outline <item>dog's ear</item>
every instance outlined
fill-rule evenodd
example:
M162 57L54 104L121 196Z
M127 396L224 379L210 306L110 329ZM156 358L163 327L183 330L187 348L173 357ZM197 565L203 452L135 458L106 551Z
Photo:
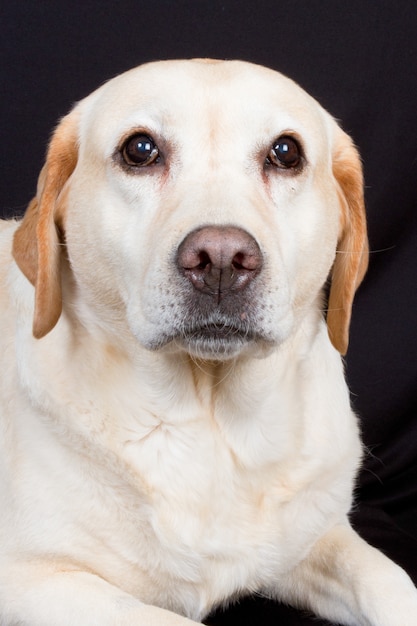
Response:
M63 118L54 133L48 149L46 162L40 174L38 181L37 195L30 203L23 219L15 234L13 244L13 257L24 274L35 287L35 304L33 324L33 335L37 338L42 338L55 326L61 314L62 308L60 267L61 247L63 240L63 221L65 209L65 186L77 163L78 151L78 112L75 108L70 114Z
M366 227L366 218L364 202L364 187L361 161L357 151L350 138L338 127L333 154L333 173L337 184L341 214L341 223L335 261L331 273L331 281L328 305L327 321L329 336L335 348L343 355L347 352L349 337L349 329L353 299L356 290L364 277L368 264L368 243Z

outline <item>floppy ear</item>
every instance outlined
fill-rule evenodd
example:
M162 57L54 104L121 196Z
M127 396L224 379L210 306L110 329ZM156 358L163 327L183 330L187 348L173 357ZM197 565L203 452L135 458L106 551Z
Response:
M349 336L349 329L353 299L356 290L364 277L368 264L368 248L362 167L358 153L351 140L339 127L337 131L336 143L333 154L333 173L337 183L341 214L341 226L335 260L331 273L331 282L328 306L327 321L329 336L335 348L344 356L347 352Z
M42 338L55 326L61 314L62 308L60 267L61 247L63 237L62 224L65 194L63 190L76 165L78 153L77 131L78 125L78 114L76 109L60 121L49 145L46 162L39 176L37 194L29 205L24 217L14 236L13 247L13 257L24 274L35 287L35 304L33 324L33 335L37 338Z

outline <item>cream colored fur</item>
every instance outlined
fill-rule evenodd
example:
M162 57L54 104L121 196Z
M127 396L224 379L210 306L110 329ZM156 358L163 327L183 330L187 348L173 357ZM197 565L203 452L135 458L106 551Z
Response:
M347 521L361 450L356 419L351 410L340 354L346 352L353 295L367 267L367 249L361 166L354 146L329 115L297 85L274 71L239 62L196 61L146 64L112 80L75 106L54 132L36 196L21 223L2 223L0 234L1 422L0 485L0 625L7 626L179 626L199 622L215 607L247 592L258 592L308 609L341 624L360 626L416 626L417 594L407 574L357 536ZM262 253L263 266L250 285L250 297L238 299L234 313L248 327L247 339L227 337L203 344L187 332L187 319L205 314L193 311L193 288L177 267L176 252L186 236L207 224L219 229L232 225L251 235ZM119 155L126 138L137 132L147 133L158 146L162 159L143 168L128 168ZM293 171L271 167L266 161L272 144L280 136L294 136L302 147L302 165ZM330 274L331 284L326 327L322 288Z

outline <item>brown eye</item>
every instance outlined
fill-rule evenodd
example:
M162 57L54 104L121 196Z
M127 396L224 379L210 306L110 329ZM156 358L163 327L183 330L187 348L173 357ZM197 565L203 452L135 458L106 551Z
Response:
M122 148L121 153L124 160L128 165L140 167L145 167L155 162L159 156L159 150L152 138L145 134L136 134L128 139Z
M293 169L300 165L302 158L301 148L296 140L289 136L280 136L274 143L267 157L267 162L282 169Z

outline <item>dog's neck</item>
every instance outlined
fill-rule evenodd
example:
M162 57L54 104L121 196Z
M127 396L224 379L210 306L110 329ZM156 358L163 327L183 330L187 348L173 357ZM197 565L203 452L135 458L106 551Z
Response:
M196 361L185 352L150 352L134 344L128 354L123 346L99 340L88 354L83 348L82 338L75 344L73 336L65 333L62 326L58 326L50 335L39 341L26 337L23 343L25 355L20 361L19 377L24 387L26 378L25 367L32 368L31 386L26 390L42 415L42 421L47 429L53 429L64 445L70 445L72 450L82 450L84 440L95 441L96 458L106 459L123 455L128 465L118 468L122 477L127 467L138 468L138 446L147 441L149 450L158 445L159 437L166 437L168 442L188 441L188 433L195 433L195 442L214 439L237 460L238 466L254 472L262 466L283 462L295 444L301 449L311 435L306 417L308 413L302 399L315 395L318 415L333 411L332 400L327 398L325 388L339 388L344 384L340 358L330 343L324 322L320 322L308 348L303 327L290 340L264 358L241 357L223 362ZM66 368L61 366L62 353L67 355ZM297 442L293 442L293 432L298 432ZM38 380L33 379L35 371Z

